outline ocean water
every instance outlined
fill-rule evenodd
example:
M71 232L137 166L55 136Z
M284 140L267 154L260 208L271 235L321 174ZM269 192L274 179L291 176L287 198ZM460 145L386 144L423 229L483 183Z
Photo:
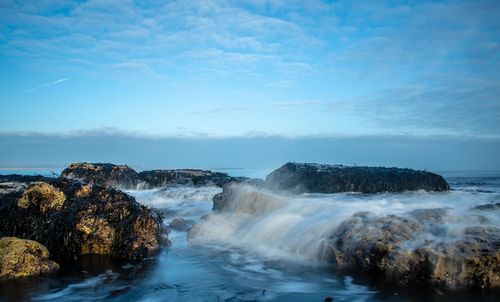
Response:
M415 290L392 287L355 272L339 271L318 257L321 242L338 224L358 211L369 211L376 215L395 214L405 216L409 211L425 208L447 208L448 212L439 234L425 233L410 244L418 244L418 240L432 239L436 241L459 239L465 227L477 225L500 227L500 212L470 210L475 206L490 203L500 202L500 172L480 171L470 172L441 172L453 189L444 193L412 192L393 194L306 194L298 196L272 193L242 186L239 200L231 204L229 213L213 214L211 198L222 189L211 187L179 187L129 191L138 201L161 210L167 225L174 217L180 217L198 224L196 236L188 240L186 231L172 231L169 235L173 244L142 264L117 263L107 257L89 256L76 265L66 266L56 275L0 282L0 300L13 301L87 301L91 300L144 301L323 301L325 297L332 296L338 301L498 301L498 291L471 291L449 292L441 290ZM248 175L262 178L268 171L249 170L227 171L233 175Z

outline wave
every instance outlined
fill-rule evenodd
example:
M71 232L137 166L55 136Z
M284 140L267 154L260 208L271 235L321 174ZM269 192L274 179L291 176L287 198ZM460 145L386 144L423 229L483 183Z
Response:
M430 241L441 243L462 238L469 228L477 226L488 227L497 227L500 222L498 212L471 210L475 206L491 202L491 194L477 192L455 191L439 193L432 193L420 191L397 194L375 194L371 195L342 193L338 194L315 194L293 195L279 194L249 186L238 186L236 193L232 195L224 212L215 214L197 225L192 239L192 243L215 243L233 246L258 253L266 257L312 262L320 262L325 240L330 240L341 223L348 221L360 213L368 213L369 220L363 220L364 223L393 215L414 221L420 221L423 226L418 236L406 242L404 248L411 249ZM423 209L433 209L437 211L422 212ZM370 229L370 223L362 226Z

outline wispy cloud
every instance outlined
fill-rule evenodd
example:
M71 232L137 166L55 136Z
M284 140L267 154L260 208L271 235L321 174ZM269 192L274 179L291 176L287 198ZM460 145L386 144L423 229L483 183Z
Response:
M21 94L26 94L31 93L37 90L52 86L59 84L68 80L68 78L61 78L63 79L59 79L52 82L42 84L35 87L21 92Z

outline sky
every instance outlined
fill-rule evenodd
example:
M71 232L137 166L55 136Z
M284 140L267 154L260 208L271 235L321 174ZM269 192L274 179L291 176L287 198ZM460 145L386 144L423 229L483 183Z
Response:
M26 137L70 139L92 137L105 137L170 141L170 146L186 139L218 141L222 149L228 139L320 140L338 142L347 139L394 138L395 143L426 140L436 145L440 141L448 147L459 141L478 146L472 156L499 151L500 127L500 1L301 1L287 0L213 1L209 0L165 1L94 0L88 1L22 1L0 0L0 152L2 165L15 163L9 150L14 150L12 137L25 144ZM500 165L478 164L477 168L500 168Z

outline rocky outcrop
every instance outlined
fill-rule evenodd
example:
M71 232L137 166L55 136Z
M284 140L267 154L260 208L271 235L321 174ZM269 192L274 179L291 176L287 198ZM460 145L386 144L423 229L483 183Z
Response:
M45 245L56 259L66 260L79 258L82 254L108 254L120 259L138 260L149 256L158 250L161 245L167 244L166 231L159 213L136 202L134 198L116 189L86 184L67 179L45 179L49 182L33 182L25 184L25 189L0 195L0 217L8 217L0 226L0 236L13 236L35 240Z
M49 259L49 252L46 247L36 241L20 239L13 237L4 237L0 239L0 279L4 278L6 279L22 277L35 276L56 272L59 268L59 265L55 262Z
M73 163L61 173L61 177L81 181L79 182L121 189L146 189L176 185L203 186L217 186L221 187L230 182L243 182L249 178L243 177L232 177L225 173L196 169L174 169L170 170L166 169L145 171L138 173L133 169L127 166L117 165L106 163Z
M159 170L143 171L138 174L139 179L146 188L161 187L172 185L210 186L217 186L221 187L234 179L227 174L219 172L215 172L207 170L191 169L176 169L174 170Z
M431 240L418 240L422 233L434 233L429 228L439 229L439 222L446 213L444 209L428 209L408 214L416 219L392 215L380 217L367 212L358 213L338 226L329 239L325 241L319 257L332 263L341 268L356 268L383 278L388 282L406 286L442 286L448 288L465 288L469 287L490 288L500 288L500 229L492 227L484 227L478 226L465 228L463 236L452 240L435 241Z
M108 187L123 188L123 189L136 187L138 183L138 177L137 172L128 166L124 165L117 165L106 163L73 163L62 172L61 176L65 178L76 180L93 185L98 185Z
M410 169L375 167L353 167L338 165L310 164L305 163L288 163L269 174L266 178L265 184L267 188L278 191L288 191L296 193L326 193L349 192L374 193L387 192L397 192L411 190L442 191L449 191L449 184L439 175L424 171L419 171Z

